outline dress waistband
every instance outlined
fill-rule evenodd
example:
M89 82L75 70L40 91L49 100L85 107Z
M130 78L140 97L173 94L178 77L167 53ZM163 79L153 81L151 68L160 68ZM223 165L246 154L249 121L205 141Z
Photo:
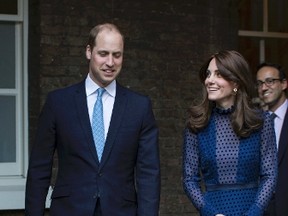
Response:
M206 185L206 191L211 191L228 190L232 190L247 189L256 188L258 187L258 183L256 182L250 182L252 183L242 184L221 184L215 185L217 184L213 185Z

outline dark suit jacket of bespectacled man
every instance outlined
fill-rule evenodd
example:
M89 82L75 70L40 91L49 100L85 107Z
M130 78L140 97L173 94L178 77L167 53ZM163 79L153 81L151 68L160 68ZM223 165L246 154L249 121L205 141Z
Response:
M45 201L50 183L52 165L54 153L57 149L58 161L58 174L51 198L50 216L92 216L96 215L109 216L158 216L160 193L160 168L158 138L158 130L152 109L152 104L148 97L130 90L120 85L116 79L120 72L122 65L124 45L124 36L114 24L105 23L97 26L91 30L86 50L86 56L89 61L89 72L85 80L77 84L49 93L41 113L35 141L30 156L26 188L25 211L26 216L44 216ZM106 139L102 157L99 161L93 139L91 123L93 108L96 98L96 91L99 87L106 88L103 97L104 123Z
M287 86L287 80L285 72L283 67L279 64L271 63L264 62L258 66L257 71L257 82L261 85L258 85L258 93L260 98L268 108L271 113L274 112L277 116L274 120L274 126L276 137L277 144L278 148L278 176L276 188L275 193L264 215L271 216L288 216L288 132L288 101L286 96ZM271 81L265 84L265 80L269 80Z

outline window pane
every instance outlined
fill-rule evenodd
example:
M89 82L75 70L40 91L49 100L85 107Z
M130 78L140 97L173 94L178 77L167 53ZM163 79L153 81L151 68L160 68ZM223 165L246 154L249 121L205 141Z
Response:
M17 0L0 0L0 14L6 14L13 15L17 15L18 11L17 13L18 4L17 6Z
M275 1L269 1L269 16L268 14L269 20L269 31L276 32L288 32L288 1L286 0L279 0Z
M266 61L281 64L285 69L286 75L288 75L287 73L288 67L288 60L287 62L288 56L288 38L286 39L272 39L270 38L265 40L265 47Z
M14 23L8 23L0 22L0 48L1 46L0 53L0 78L1 76L0 83L0 88L15 88L15 27Z
M256 73L256 69L258 64L260 63L259 61L260 57L259 54L260 44L260 40L259 38L251 37L240 37L239 40L239 48L238 46L239 51L245 58L248 62L251 68L251 71L253 74Z
M286 70L285 69L287 77L288 75L288 39L270 38L265 38L265 61L267 62L271 62L281 64ZM259 58L260 42L261 38L245 37L240 37L239 40L239 50L248 61L251 67L253 74L255 74L257 66L258 66L260 57Z
M240 25L239 29L242 30L261 31L263 30L263 0L240 0L239 3L239 11Z
M15 106L16 106L15 101L15 97L13 96L0 96L0 105L1 103L0 110L0 162L16 162L16 137Z

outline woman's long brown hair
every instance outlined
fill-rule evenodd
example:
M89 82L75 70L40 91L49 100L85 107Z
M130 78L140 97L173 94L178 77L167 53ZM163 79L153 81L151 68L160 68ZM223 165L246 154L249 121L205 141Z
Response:
M214 54L207 60L201 68L199 74L200 80L203 87L202 97L197 105L192 105L188 111L188 116L187 127L196 133L200 131L207 125L211 116L212 110L215 105L213 101L209 101L204 82L207 76L207 69L211 60L215 57L216 64L221 75L226 80L235 82L238 86L238 90L235 99L234 107L235 109L231 116L231 122L234 132L240 137L247 137L255 130L259 129L263 125L263 120L260 114L260 110L256 108L252 101L252 99L256 94L252 76L248 64L241 54L232 50L225 50Z

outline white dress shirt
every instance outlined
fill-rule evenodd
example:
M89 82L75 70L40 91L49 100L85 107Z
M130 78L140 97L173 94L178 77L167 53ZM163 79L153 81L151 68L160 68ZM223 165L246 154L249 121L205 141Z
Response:
M105 133L105 139L106 139L110 124L111 117L116 95L116 81L114 80L106 87L105 88L106 91L104 92L102 97L103 107L103 114ZM92 118L94 105L96 101L97 97L97 92L96 92L99 87L91 78L89 74L88 74L86 79L85 82L85 87L87 99L87 103L90 121L91 126L92 124Z
M282 127L284 120L285 116L288 106L288 100L286 99L284 103L279 107L278 108L274 113L277 115L275 119L274 120L274 126L276 137L277 149L279 145L279 141L281 133Z

